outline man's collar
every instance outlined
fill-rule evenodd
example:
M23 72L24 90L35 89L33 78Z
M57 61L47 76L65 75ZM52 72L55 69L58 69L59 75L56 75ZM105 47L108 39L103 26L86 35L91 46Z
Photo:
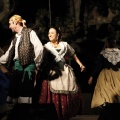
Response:
M23 28L22 26L20 30L17 34L16 32L16 37L17 37L21 36L21 32Z

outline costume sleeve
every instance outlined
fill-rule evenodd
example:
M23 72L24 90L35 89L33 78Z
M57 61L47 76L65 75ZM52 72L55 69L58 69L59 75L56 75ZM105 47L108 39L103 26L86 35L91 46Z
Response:
M11 49L13 43L11 41L11 43L8 49L5 53L6 54L3 54L0 58L0 63L2 64L6 64L8 59L10 49Z
M67 43L67 47L68 51L66 52L70 55L69 56L73 57L75 54L75 50L71 47L72 46Z
M35 60L36 67L37 67L41 64L43 56L43 46L40 40L35 32L35 31L32 30L30 33L30 40L34 47L35 57L34 62Z
M91 74L92 77L96 77L100 72L103 68L103 56L100 54L97 59L95 65L95 66Z

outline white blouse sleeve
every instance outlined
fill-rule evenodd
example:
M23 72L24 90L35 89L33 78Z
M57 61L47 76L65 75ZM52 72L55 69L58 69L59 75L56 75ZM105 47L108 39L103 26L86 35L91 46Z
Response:
M34 30L33 29L30 33L30 40L34 47L35 59L34 60L37 68L40 64L41 64L43 56L43 46L40 40Z
M7 60L8 60L9 52L12 46L12 41L8 49L5 54L0 57L0 63L2 64L6 64Z

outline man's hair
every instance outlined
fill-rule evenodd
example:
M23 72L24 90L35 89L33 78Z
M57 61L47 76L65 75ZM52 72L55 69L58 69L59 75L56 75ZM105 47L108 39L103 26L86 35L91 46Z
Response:
M16 14L12 16L9 20L10 21L12 21L20 24L21 26L26 27L25 23L26 25L26 20L25 20L19 15Z

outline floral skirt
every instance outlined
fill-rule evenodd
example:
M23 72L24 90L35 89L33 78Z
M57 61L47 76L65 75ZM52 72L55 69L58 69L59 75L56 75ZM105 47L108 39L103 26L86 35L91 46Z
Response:
M83 105L82 97L81 92L81 90L77 91L79 92L75 94L64 94L52 93L50 90L50 86L48 81L46 80L44 80L41 85L41 90L39 96L39 101L40 105L42 103L54 103L58 116L59 120L69 120L69 118L73 117L79 114L81 114L82 109Z

